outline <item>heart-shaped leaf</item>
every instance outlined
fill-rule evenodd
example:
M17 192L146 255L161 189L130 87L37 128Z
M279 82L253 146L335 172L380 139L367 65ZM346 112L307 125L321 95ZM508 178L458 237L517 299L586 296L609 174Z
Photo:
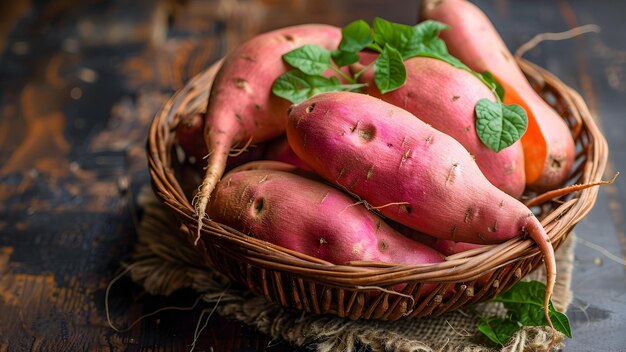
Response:
M519 140L526 130L527 126L527 115L524 109L518 105L505 105L499 102L493 102L487 99L480 99L475 107L476 119L476 130L479 137L484 144L491 149L498 152Z

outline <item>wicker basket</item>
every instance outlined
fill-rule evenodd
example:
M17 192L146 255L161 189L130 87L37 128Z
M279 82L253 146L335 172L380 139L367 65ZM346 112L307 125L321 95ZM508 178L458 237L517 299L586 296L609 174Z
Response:
M316 313L327 313L352 319L372 319L393 320L438 315L471 304L491 298L519 280L542 263L542 257L535 243L531 239L515 238L501 244L487 246L448 258L445 262L432 265L401 265L377 263L352 263L348 265L336 265L261 241L206 219L202 231L202 239L196 247L212 266L235 281L248 287L251 291L283 306ZM174 95L156 115L150 129L147 147L152 186L160 200L177 216L181 223L182 234L192 239L197 231L194 210L179 181L182 165L175 153L173 127L177 125L180 116L203 111L206 107L209 85L217 69L213 67L196 77ZM605 167L608 153L606 141L596 126L584 102L578 94L546 71L521 59L520 65L536 90L566 121L574 136L577 148L576 162L569 183L586 183L600 180ZM597 197L598 187L593 187L571 194L556 201L546 202L537 207L536 212L556 248L561 244L575 225L590 211ZM425 284L435 284L435 290L422 290ZM401 292L392 291L394 287L403 287Z

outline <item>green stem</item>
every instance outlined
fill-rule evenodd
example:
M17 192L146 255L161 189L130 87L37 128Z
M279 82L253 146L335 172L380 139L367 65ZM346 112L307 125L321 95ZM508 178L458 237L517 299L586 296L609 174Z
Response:
M352 84L356 83L356 80L351 77L347 75L334 65L332 65L331 63L330 68L337 73L348 82Z
M465 70L473 75L477 78L493 92L496 98L497 102L501 104L503 103L498 94L495 88L492 87L483 76L483 75L470 69L471 68L466 68Z
M354 75L354 78L357 82L361 75L362 75L368 70L375 64L376 60L373 61L358 72Z
M345 84L340 86L341 88L341 89L350 91L351 90L361 88L366 86L368 85L364 83L362 84Z

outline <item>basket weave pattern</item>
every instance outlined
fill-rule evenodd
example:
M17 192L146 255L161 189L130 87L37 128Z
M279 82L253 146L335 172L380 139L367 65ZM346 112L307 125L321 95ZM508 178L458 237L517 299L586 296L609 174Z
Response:
M354 262L346 265L336 265L262 241L205 218L197 248L212 266L235 281L248 287L251 291L283 306L316 313L327 313L352 319L370 319L393 320L439 315L464 306L489 299L514 284L542 263L542 257L535 243L530 239L518 237L501 244L485 246L462 254L448 257L445 262L431 265L402 265L383 263ZM181 234L193 241L197 228L194 209L180 182L182 165L174 150L174 129L181 116L205 111L208 92L208 88L217 70L217 66L213 66L194 78L184 87L175 93L156 115L150 128L147 145L149 168L153 188L158 198L174 213L181 223ZM520 65L535 89L566 121L575 139L577 151L574 169L568 183L586 183L600 180L606 164L608 152L606 141L595 124L583 100L577 93L544 70L521 59ZM574 226L590 211L597 197L598 187L593 187L571 194L556 201L544 202L535 211L556 249L568 235Z

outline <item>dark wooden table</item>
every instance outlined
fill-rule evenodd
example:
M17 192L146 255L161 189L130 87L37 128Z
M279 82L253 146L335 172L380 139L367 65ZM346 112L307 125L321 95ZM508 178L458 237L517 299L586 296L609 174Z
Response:
M188 351L198 316L205 304L190 312L164 312L146 319L126 333L116 333L105 323L104 296L106 286L120 268L118 263L129 255L135 241L136 193L148 180L144 150L147 126L156 110L172 92L220 56L254 34L293 23L320 22L342 25L360 17L369 21L376 15L396 22L413 23L417 17L418 1L262 0L254 1L144 0L50 0L0 3L0 239L0 351L172 350ZM606 176L626 169L626 49L626 3L615 1L479 1L475 1L491 18L512 50L540 32L560 31L590 22L602 26L601 34L589 34L568 41L544 43L525 56L544 67L581 92L609 141L611 153ZM566 343L566 351L626 351L626 268L593 247L597 244L622 261L626 252L626 182L622 176L615 184L603 187L594 209L576 228L579 239L572 288L575 297L568 314L572 322L574 338ZM234 321L214 315L195 348L200 351L281 351L293 349L286 342L276 341ZM168 305L183 305L194 300L192 292L179 292L169 298L151 297L127 279L122 279L111 292L112 314L117 325L128 325L141 315Z

